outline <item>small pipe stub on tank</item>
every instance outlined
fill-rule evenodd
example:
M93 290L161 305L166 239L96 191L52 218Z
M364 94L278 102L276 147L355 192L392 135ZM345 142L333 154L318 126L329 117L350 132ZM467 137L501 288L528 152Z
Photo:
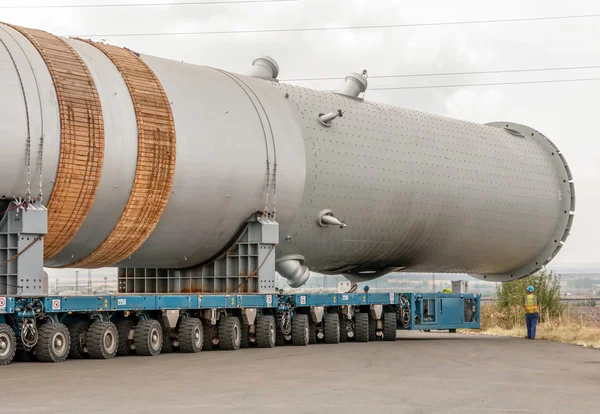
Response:
M333 225L338 227L343 228L347 226L345 222L341 221L334 216L331 210L327 209L323 210L319 213L317 222L319 226L323 227L327 227Z
M279 73L279 67L276 61L272 58L268 56L260 56L253 61L252 66L250 73L250 76L268 80L276 80Z
M367 88L368 84L366 76L354 72L345 77L345 83L340 93L352 97L357 98L359 94L365 92ZM362 73L366 75L366 70Z
M338 109L337 112L330 112L325 114L321 113L318 114L318 118L321 124L328 127L331 126L331 122L336 118L339 116L339 117L343 117L343 111L340 109Z

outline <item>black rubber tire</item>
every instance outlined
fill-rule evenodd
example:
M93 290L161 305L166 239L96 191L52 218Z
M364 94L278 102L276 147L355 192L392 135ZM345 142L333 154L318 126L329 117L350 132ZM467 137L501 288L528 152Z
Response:
M340 343L347 342L348 336L347 326L347 322L348 320L346 315L342 315L338 318L340 318Z
M201 320L197 318L186 318L180 322L178 336L179 348L182 353L197 353L201 351L203 347L203 338L204 340L203 328Z
M383 337L384 341L396 341L397 327L397 318L395 312L386 312L383 316Z
M249 348L250 344L249 333L249 326L244 324L242 317L239 318L240 322L240 333L241 337L240 348Z
M6 324L0 324L0 365L7 365L11 363L15 356L17 347L17 341L16 337L12 328Z
M275 319L272 315L263 315L259 316L256 324L256 341L257 347L262 348L271 348L275 347L276 338L276 334Z
M135 328L134 335L134 341L136 354L142 356L156 356L161 353L163 341L163 331L159 321L152 319L148 319L139 321Z
M292 341L293 345L301 346L305 346L309 344L309 320L308 315L302 314L296 314L292 322Z
M325 318L324 331L324 337L325 343L330 344L336 344L340 342L340 331L339 314L335 313L328 313Z
M219 325L219 339L220 349L225 350L239 350L241 343L241 330L240 321L238 317L234 316L229 316L222 320Z
M355 322L354 327L355 329L354 334L356 342L369 342L369 323L370 319L368 313L355 313Z
M377 320L375 319L369 318L369 341L374 341L378 339L377 336Z
M119 345L118 331L116 325L111 322L105 322L95 321L89 328L87 335L86 347L87 347L89 357L93 359L111 359L116 356Z
M449 333L456 333L457 332L456 329L449 329Z
M133 354L131 347L132 340L129 339L129 334L131 330L135 328L135 321L128 319L122 319L115 323L117 329L118 335L118 339L117 356L127 356Z
M316 323L312 322L309 322L309 344L317 344L317 338L316 327Z
M67 359L70 349L70 337L68 328L64 324L60 323L46 322L38 329L38 341L34 348L35 355L40 362L62 362Z
M84 349L86 341L87 333L91 323L90 321L75 321L67 325L69 330L70 338L70 349L68 357L70 359L82 359L88 356Z
M208 351L213 350L215 346L212 341L212 337L213 333L216 329L216 326L210 324L210 322L206 322L202 321L203 329L203 345L202 350L204 351Z

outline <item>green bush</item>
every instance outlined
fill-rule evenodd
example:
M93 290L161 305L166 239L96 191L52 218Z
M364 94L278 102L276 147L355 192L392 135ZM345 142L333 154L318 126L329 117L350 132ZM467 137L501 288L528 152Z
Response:
M560 277L553 272L543 269L523 279L502 283L497 286L497 291L498 305L500 309L505 311L516 312L524 318L525 313L524 308L525 295L527 294L526 288L530 285L534 287L534 294L539 297L541 310L540 317L543 320L549 317L558 317L564 310L564 306L560 301Z

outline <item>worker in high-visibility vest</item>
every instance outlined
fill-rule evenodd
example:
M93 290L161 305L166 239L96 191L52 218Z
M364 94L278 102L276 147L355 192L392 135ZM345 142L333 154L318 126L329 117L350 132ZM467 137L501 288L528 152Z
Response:
M527 335L527 339L535 339L536 333L536 327L539 316L539 312L540 308L539 303L539 298L533 294L534 290L533 286L528 286L524 304L525 308L526 315Z

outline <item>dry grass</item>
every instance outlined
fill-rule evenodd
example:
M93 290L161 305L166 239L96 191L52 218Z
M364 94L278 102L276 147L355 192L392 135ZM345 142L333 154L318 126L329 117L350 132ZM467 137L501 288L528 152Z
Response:
M563 313L557 318L546 317L544 322L538 323L536 331L536 339L543 339L600 349L600 309L596 308L579 309L574 307L567 307ZM519 309L515 309L508 311L501 311L496 304L486 304L481 306L481 329L479 333L483 334L509 336L525 338L526 334L525 321Z

